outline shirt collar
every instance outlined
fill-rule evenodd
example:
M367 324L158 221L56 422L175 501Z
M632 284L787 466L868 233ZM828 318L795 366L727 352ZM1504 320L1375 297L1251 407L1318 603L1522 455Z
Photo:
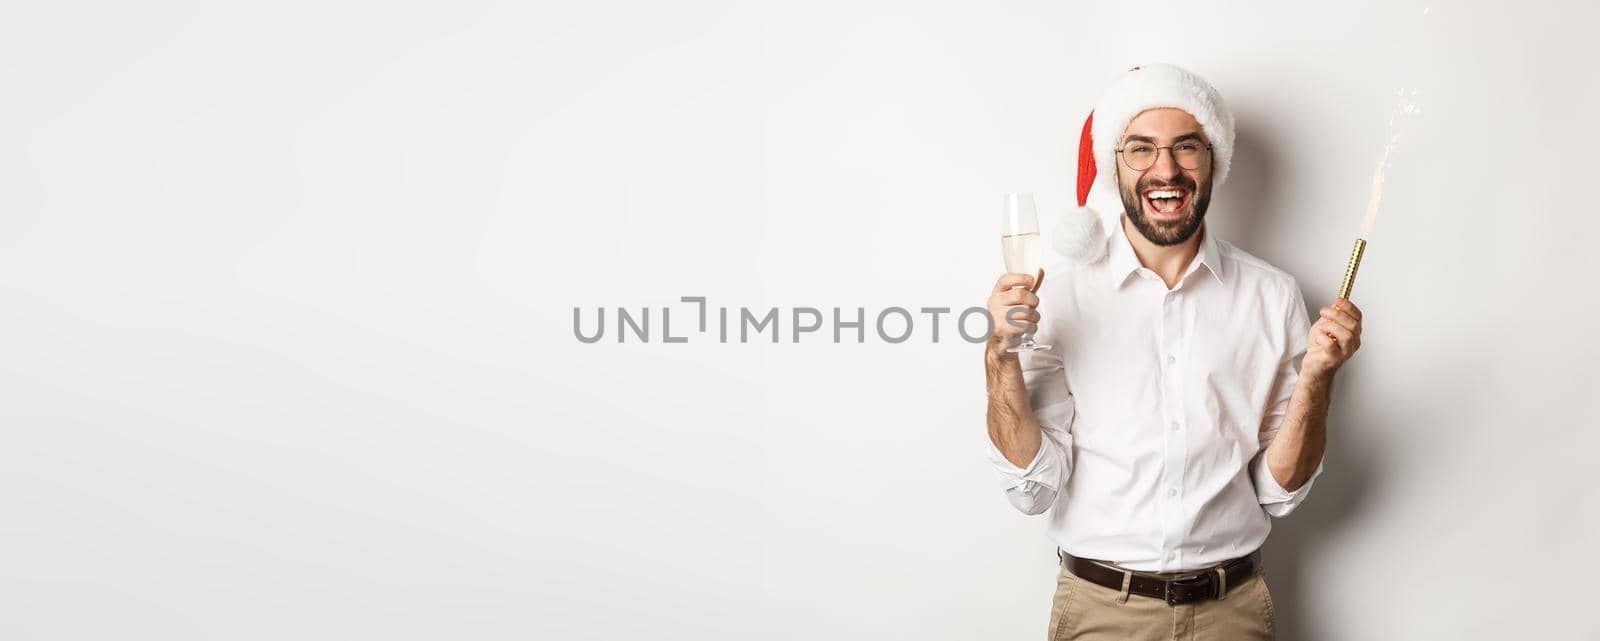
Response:
M1120 287L1130 275L1135 273L1143 267L1132 248L1123 226L1123 215L1118 217L1109 236L1108 272L1113 288ZM1190 273L1202 266L1222 285L1225 272L1218 242L1210 226L1206 226L1201 230L1202 238L1197 254L1183 274L1185 280Z

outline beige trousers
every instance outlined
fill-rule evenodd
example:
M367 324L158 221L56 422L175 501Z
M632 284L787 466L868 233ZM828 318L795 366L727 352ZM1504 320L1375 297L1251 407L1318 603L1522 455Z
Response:
M1077 577L1061 564L1050 619L1048 641L1157 641L1270 641L1275 639L1275 622L1272 598L1267 588L1264 569L1258 567L1254 575L1229 591L1223 600L1199 600L1170 607L1165 601L1135 594L1124 595L1120 590L1102 586ZM1200 573L1192 571L1180 573L1142 573L1167 578L1176 578Z

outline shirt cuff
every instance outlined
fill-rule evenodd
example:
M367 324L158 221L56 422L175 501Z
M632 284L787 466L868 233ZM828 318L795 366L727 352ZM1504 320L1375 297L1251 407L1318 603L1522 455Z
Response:
M1293 492L1284 488L1272 474L1266 462L1264 450L1256 462L1254 473L1254 479L1259 503L1266 505L1284 503L1291 509L1307 495L1317 477L1321 475L1324 469L1325 455L1309 479Z
M988 443L989 457L1004 489L1008 490L1024 486L1029 482L1037 483L1056 491L1056 482L1059 477L1058 463L1059 459L1055 451L1055 446L1050 439L1042 436L1040 446L1034 458L1024 470L1009 461L989 439L985 439Z

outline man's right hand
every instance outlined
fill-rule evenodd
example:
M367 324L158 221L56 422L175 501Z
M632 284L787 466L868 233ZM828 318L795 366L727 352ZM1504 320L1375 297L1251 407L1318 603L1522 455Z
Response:
M1017 342L1022 336L1034 333L1037 329L1040 316L1037 310L1039 300L1034 292L1035 276L1018 273L1006 273L999 278L986 303L994 329L989 341L989 349L1002 351ZM1042 282L1043 274L1042 268L1038 275ZM1027 308L1014 312L1010 311L1017 308Z

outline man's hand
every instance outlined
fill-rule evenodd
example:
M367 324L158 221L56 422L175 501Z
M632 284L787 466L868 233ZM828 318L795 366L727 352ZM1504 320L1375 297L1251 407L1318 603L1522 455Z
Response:
M1359 349L1362 326L1362 312L1352 303L1345 299L1336 299L1331 305L1320 310L1320 318L1311 326L1307 341L1307 351L1301 366L1301 378L1326 382Z
M989 349L1002 351L1023 336L1036 332L1040 316L1036 308L1039 302L1034 285L1037 280L1032 275L1017 273L1006 273L998 279L986 304L994 329L989 341ZM1038 275L1038 282L1042 282L1043 274L1042 268ZM1009 311L1018 307L1026 309L1015 312Z
M1034 292L1043 278L1042 268L1036 276L1018 273L1003 274L997 281L986 304L994 330L986 345L984 357L988 400L987 425L990 439L1007 460L1018 468L1027 468L1043 446L1043 434L1036 420L1017 354L1005 351L1020 337L1035 331L1040 317L1036 310L1039 300Z

